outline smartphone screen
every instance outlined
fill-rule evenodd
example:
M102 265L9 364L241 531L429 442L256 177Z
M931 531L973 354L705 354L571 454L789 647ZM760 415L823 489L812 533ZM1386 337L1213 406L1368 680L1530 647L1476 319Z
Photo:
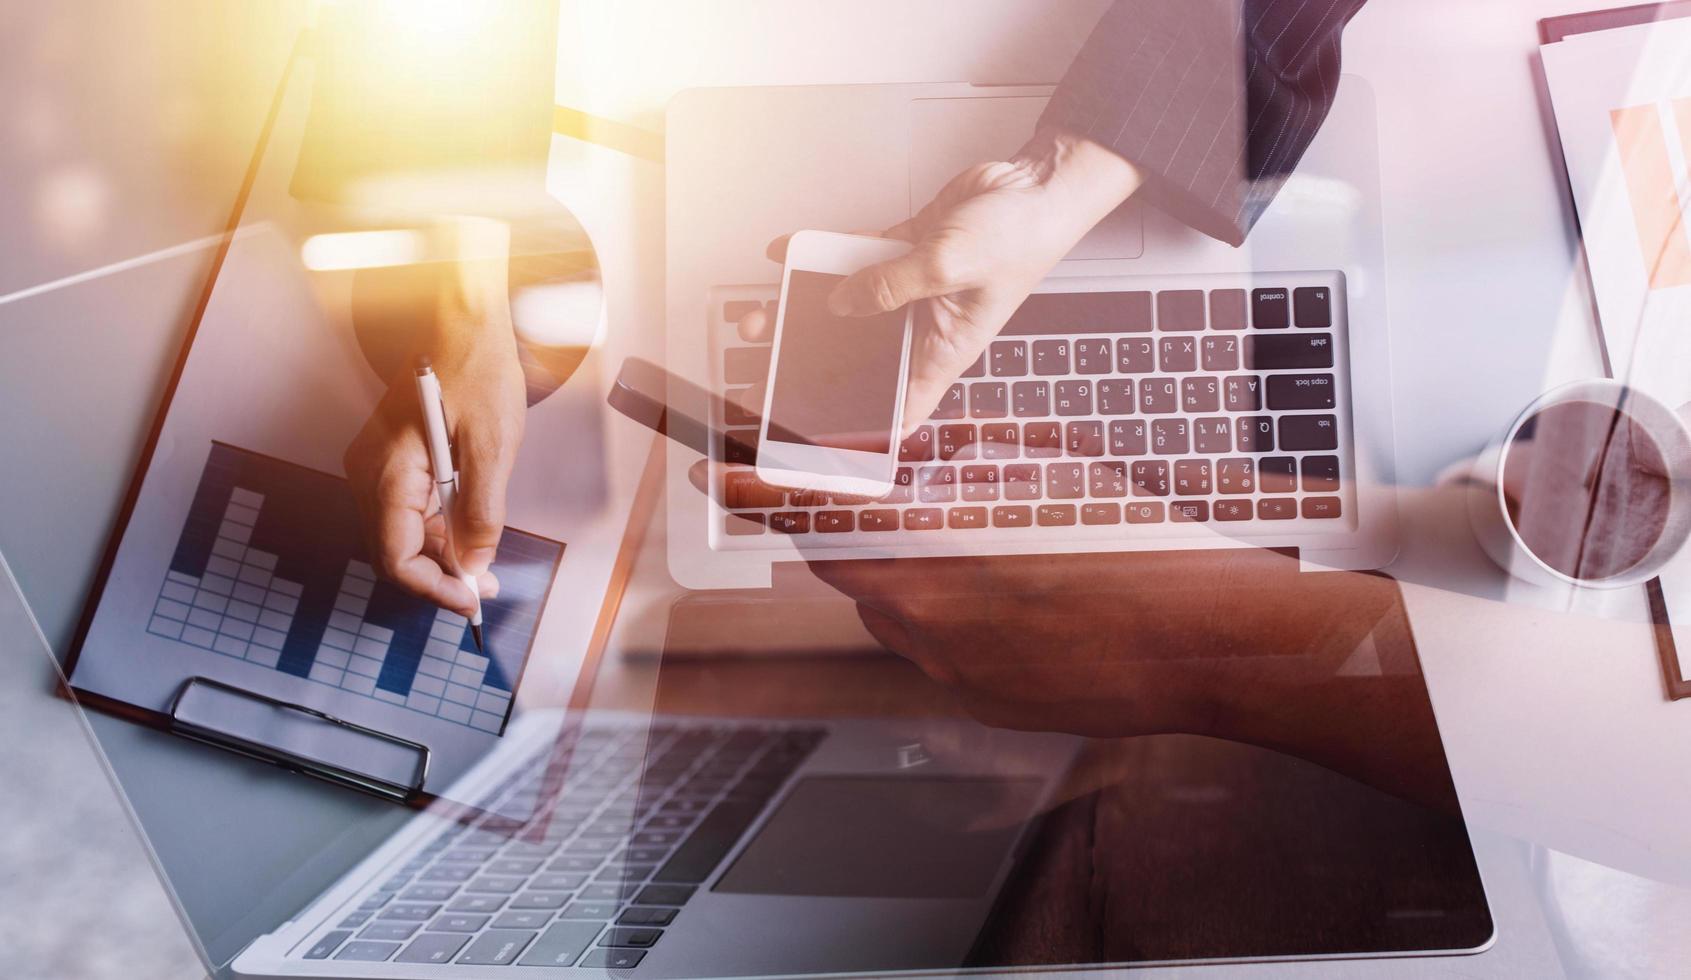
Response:
M767 439L778 441L881 454L890 453L901 377L906 310L865 317L841 317L828 312L827 297L844 276L795 269L790 271L771 397Z

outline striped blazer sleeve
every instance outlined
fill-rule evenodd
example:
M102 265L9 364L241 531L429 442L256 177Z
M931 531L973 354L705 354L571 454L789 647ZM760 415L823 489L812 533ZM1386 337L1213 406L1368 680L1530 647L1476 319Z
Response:
M1061 127L1112 149L1146 172L1141 194L1199 231L1238 246L1303 155L1329 111L1339 82L1341 32L1365 0L1119 0L1101 19L1063 79L1041 119L1041 125Z

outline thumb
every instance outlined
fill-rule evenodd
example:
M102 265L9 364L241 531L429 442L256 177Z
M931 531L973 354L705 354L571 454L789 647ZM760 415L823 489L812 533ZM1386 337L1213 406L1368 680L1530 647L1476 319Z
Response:
M914 301L946 294L956 289L945 272L945 265L932 249L920 247L903 256L867 267L847 277L829 296L829 310L837 316L865 316L894 311Z
M459 457L458 494L453 515L453 543L459 568L465 573L476 576L487 572L492 562L505 525L506 497L510 474L515 462L517 437L477 429L462 436Z

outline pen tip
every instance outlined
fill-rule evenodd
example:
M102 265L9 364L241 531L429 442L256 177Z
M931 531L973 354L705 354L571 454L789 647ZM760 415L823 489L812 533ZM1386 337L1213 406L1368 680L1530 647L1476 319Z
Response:
M470 629L478 652L485 655L485 649L482 626L471 624Z

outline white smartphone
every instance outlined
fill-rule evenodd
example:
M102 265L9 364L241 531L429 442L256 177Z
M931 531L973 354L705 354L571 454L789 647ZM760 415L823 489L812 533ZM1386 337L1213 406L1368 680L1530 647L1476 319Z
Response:
M849 274L909 252L910 244L894 240L804 230L790 237L781 288L770 371L760 430L757 471L761 481L780 486L870 497L886 496L893 488L911 345L912 317L910 309L864 317L839 317L829 311L826 298Z

